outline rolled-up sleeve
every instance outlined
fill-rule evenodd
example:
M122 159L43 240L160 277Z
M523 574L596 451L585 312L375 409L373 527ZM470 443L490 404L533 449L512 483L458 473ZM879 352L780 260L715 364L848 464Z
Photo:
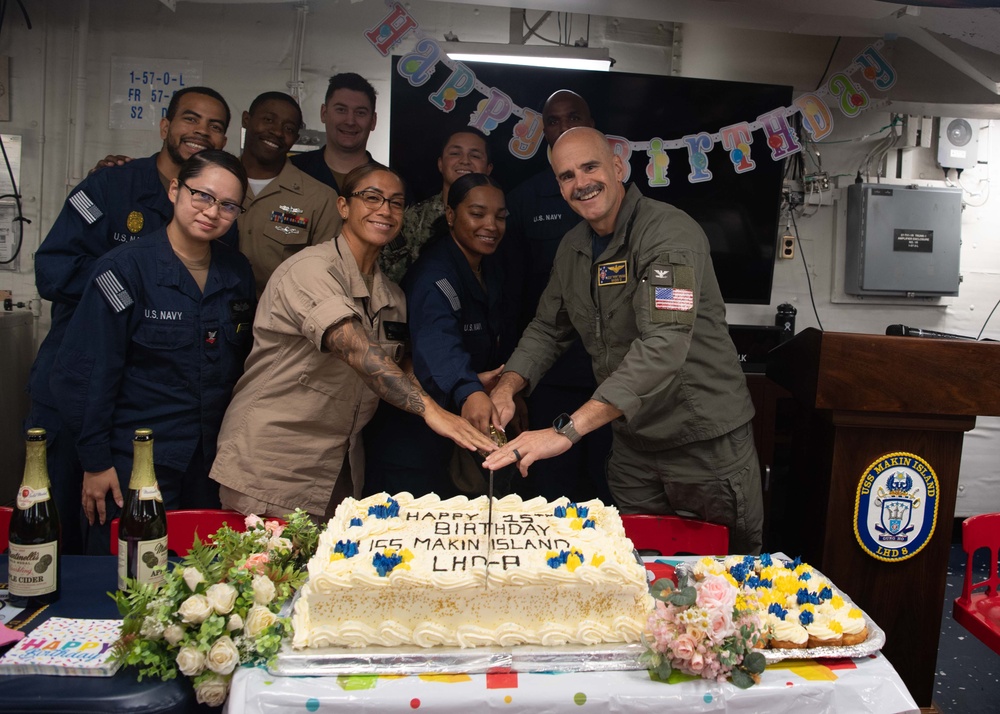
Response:
M274 303L265 317L269 328L280 333L301 335L310 342L320 351L325 351L323 340L327 330L347 319L362 319L361 315L349 290L347 279L330 266L329 262L318 257L299 260L295 265L282 275L273 288Z

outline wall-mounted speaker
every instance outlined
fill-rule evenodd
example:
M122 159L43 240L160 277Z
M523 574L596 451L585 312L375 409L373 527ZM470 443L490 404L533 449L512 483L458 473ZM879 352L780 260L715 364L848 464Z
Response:
M940 117L939 121L938 144L938 163L943 168L969 169L976 165L978 156L979 121L962 118Z

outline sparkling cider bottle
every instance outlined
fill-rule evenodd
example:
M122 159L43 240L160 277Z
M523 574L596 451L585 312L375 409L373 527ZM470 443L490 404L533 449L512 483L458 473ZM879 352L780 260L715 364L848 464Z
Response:
M27 433L26 459L23 479L18 491L9 530L9 590L11 605L29 607L55 602L59 598L61 574L59 566L60 546L60 524L55 504L50 492L50 484L46 459L46 431L40 428L30 428Z
M123 509L119 524L118 541L118 588L125 589L125 578L132 578L147 584L162 584L165 572L161 569L154 571L157 566L165 566L167 559L167 530L165 509L154 471L152 429L144 428L135 430L134 442L133 465L128 492L125 496Z

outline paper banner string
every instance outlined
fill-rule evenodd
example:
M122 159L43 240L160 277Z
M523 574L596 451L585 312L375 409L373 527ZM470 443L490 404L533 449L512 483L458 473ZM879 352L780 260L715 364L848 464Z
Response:
M757 166L752 156L755 132L762 131L772 160L778 161L801 151L802 146L788 119L800 113L803 126L814 142L828 136L834 127L833 115L824 98L829 96L844 116L851 118L885 102L872 100L860 78L882 93L896 83L896 72L879 52L885 43L879 39L858 54L850 66L832 75L819 90L799 96L789 106L776 108L752 120L730 125L713 132L703 131L676 139L652 138L646 141L633 141L624 137L607 135L613 150L622 159L627 172L631 172L630 159L633 153L645 153L648 158L645 174L650 186L664 187L670 184L668 151L684 149L688 158L688 182L693 183L712 181L713 173L709 166L708 154L719 144L726 151L732 169L740 174L752 171ZM415 48L397 61L396 71L414 87L426 85L441 63L450 71L445 81L428 96L428 101L442 112L452 112L460 99L475 92L483 97L470 117L469 125L489 135L513 116L518 118L512 129L508 150L515 157L525 160L533 158L544 138L541 113L516 105L507 93L480 81L467 65L450 59L438 43L420 29L418 22L397 2L385 0L390 12L378 24L364 33L370 43L385 57L410 33L417 38Z

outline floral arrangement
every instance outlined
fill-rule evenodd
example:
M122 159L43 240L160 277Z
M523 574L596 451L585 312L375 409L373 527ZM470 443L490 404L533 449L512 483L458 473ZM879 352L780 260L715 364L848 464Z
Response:
M739 688L747 688L758 682L766 664L764 656L753 649L762 636L762 626L756 603L727 578L719 575L706 575L702 580L694 581L682 578L680 588L668 579L657 580L651 587L651 593L656 600L655 610L649 618L643 640L647 650L640 660L664 682L674 670L722 682L730 679Z
M227 696L233 672L239 664L264 662L278 651L283 634L290 631L290 618L278 616L281 605L306 578L305 566L318 544L318 529L305 512L297 509L284 526L277 520L266 521L252 514L245 519L246 530L242 533L225 526L203 543L196 536L192 550L180 563L169 563L164 583L158 587L129 579L125 590L112 594L124 619L120 639L115 646L116 659L139 668L139 681L145 676L173 679L178 672L192 679L198 703L221 707Z

